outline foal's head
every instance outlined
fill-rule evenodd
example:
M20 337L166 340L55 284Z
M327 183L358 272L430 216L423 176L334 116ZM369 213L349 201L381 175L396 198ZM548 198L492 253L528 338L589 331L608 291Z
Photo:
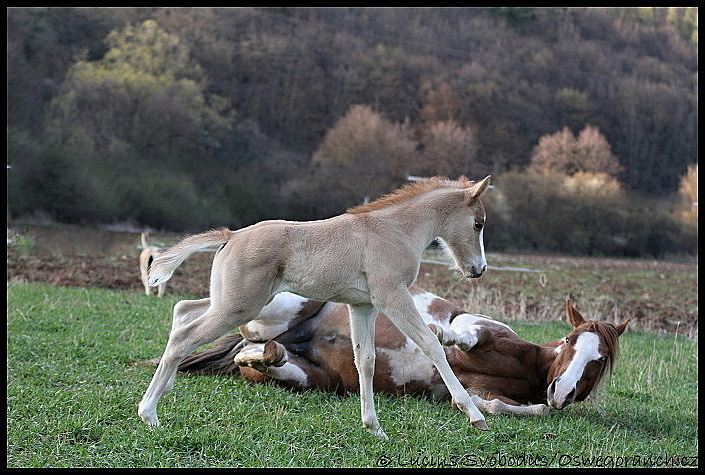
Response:
M611 370L618 351L618 338L624 331L628 323L629 319L616 326L611 323L591 320L587 322L573 306L571 302L567 299L566 306L569 321L574 328L555 350L557 355L549 370L548 379L549 385L547 393L548 404L555 409L562 409L573 402L585 400L597 387L607 372Z
M441 215L439 236L446 246L459 269L465 277L477 278L482 275L487 266L483 243L483 230L486 216L484 208L479 198L489 186L490 175L477 183L462 177L458 181L438 176L409 184L377 200L349 209L347 213L356 214L368 212L390 207L394 205L407 203L410 198L433 193L435 200L433 206L428 206L429 213L428 218L435 220ZM430 199L424 204L430 204Z
M485 209L479 198L489 186L490 175L477 183L460 180L462 192L460 203L455 203L453 208L445 209L446 218L444 224L443 235L440 236L449 251L456 265L465 277L476 278L480 277L486 269L487 263L485 257L483 241L483 231L485 223Z

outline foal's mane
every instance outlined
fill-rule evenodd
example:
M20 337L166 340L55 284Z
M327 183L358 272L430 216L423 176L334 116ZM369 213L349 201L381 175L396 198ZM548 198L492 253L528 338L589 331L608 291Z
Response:
M388 207L429 191L441 188L456 188L461 189L468 188L476 183L463 176L456 180L452 180L446 177L440 176L434 177L410 183L374 201L367 203L348 209L346 213L357 214L372 211Z

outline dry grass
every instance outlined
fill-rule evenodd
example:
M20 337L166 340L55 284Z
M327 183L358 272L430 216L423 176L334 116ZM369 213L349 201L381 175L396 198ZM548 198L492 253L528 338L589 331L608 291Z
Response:
M482 278L464 281L446 265L422 263L417 284L446 298L470 311L485 314L504 321L552 321L565 319L565 299L570 298L587 318L619 322L631 317L630 328L660 333L678 333L692 339L698 337L698 264L692 263L630 259L619 259L540 255L488 253L487 259L491 267ZM62 286L96 287L117 289L132 292L142 292L138 263L139 233L120 233L65 227L26 226L16 228L14 245L8 247L7 281L47 282ZM200 297L207 294L212 253L195 253L177 270L167 286L167 293ZM173 245L182 236L151 233L152 244L164 246ZM440 250L427 250L424 257L433 261L448 260ZM523 272L515 268L531 269L538 272Z

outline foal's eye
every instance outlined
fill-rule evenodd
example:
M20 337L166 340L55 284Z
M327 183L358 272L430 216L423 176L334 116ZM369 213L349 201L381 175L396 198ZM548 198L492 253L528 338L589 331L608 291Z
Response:
M475 221L474 226L474 228L478 231L482 230L483 227L483 223L479 221Z

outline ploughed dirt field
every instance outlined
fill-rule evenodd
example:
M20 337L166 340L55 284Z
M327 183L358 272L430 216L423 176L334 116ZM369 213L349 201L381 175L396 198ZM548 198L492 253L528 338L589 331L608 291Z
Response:
M631 317L630 328L661 333L677 333L696 340L698 336L698 262L677 262L634 259L591 258L530 254L494 254L488 246L487 258L490 268L481 278L465 281L447 266L437 263L448 259L440 251L430 250L425 253L417 284L442 296L470 311L490 315L503 321L524 320L543 321L565 319L565 299L570 297L586 318L597 318L618 322ZM122 232L64 226L8 225L7 281L42 282L63 286L97 287L144 293L139 273L140 235L136 232ZM213 252L197 252L178 268L167 285L166 293L200 298L206 296ZM168 247L179 241L183 235L154 233L150 237L150 245Z

